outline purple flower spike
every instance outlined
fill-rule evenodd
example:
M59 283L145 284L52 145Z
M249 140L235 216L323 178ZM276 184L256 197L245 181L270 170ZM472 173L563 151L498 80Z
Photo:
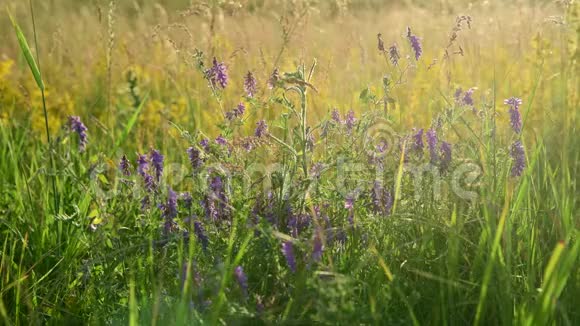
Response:
M163 171L164 157L158 150L152 149L150 155L150 160L154 169L157 182L159 182Z
M127 155L123 155L120 162L119 167L120 171L126 176L130 176L131 174L130 170L131 168L130 162L128 160L126 156Z
M318 262L321 260L323 252L323 243L321 235L322 230L319 230L315 233L313 241L312 257L313 261Z
M88 142L87 128L81 121L79 116L69 116L69 121L70 129L79 135L79 152L84 152L86 148L86 146Z
M384 42L382 38L382 34L380 33L378 33L377 36L377 40L378 42L377 47L380 52L383 53L387 50L385 50Z
M248 297L248 282L247 277L244 272L242 267L241 266L237 266L234 271L234 274L238 283L245 299L246 298Z
M138 172L141 176L145 176L147 173L149 167L148 164L148 160L146 155L144 154L138 154L137 164L138 166Z
M510 114L510 122L511 126L515 133L521 133L522 123L521 116L519 110L520 105L522 104L522 100L520 98L512 97L510 98L505 100L504 103L505 104L510 106L509 112Z
M201 140L200 143L199 143L202 148L207 152L209 152L210 147L209 146L209 139L205 138Z
M389 48L388 52L389 54L389 58L391 62L394 66L397 66L400 58L400 55L398 50L396 44L394 44L390 47Z
M222 62L218 62L215 56L212 63L213 64L211 68L206 71L206 77L210 82L213 87L221 87L222 89L226 87L228 83L228 74L226 65Z
M205 233L205 230L203 226L200 221L195 221L194 224L194 232L198 240L201 244L204 251L207 250L208 245L209 243L209 239Z
M245 106L243 103L239 103L238 106L231 111L228 112L227 111L225 115L227 120L231 121L243 115L245 111Z
M422 47L420 42L420 38L415 35L412 34L409 26L407 29L407 37L414 52L416 60L418 61L422 54Z
M468 89L464 94L462 101L464 105L472 106L474 105L473 94L476 88L475 87L471 87L473 88Z
M183 206L187 209L189 209L191 208L193 203L193 199L192 195L188 192L184 192L180 194L180 198L183 202Z
M438 154L436 149L438 141L437 135L435 130L432 128L427 131L426 138L427 136L427 141L431 158L431 163L433 163L437 162L438 158Z
M331 116L332 120L340 124L341 123L341 119L339 111L336 108L332 110Z
M440 168L441 173L447 172L448 169L450 165L452 157L452 149L451 145L447 142L443 141L441 144Z
M219 135L215 140L216 143L220 145L225 146L227 145L227 140L221 135Z
M347 115L345 119L345 124L347 128L348 131L350 132L354 126L354 122L355 123L357 119L355 118L354 111L352 110L350 110Z
M462 92L463 94L462 88L457 88L454 94L454 98L456 102L456 103L461 104L462 99L461 98Z
M193 169L197 169L201 167L202 163L201 152L194 147L188 147L187 152L188 156Z
M280 78L279 69L277 68L275 68L270 76L269 80L268 81L268 88L271 89L275 88Z
M416 154L422 155L424 147L423 138L424 129L420 129L413 137L414 142L413 145L413 149L418 153Z
M266 120L261 120L257 122L257 127L255 131L255 136L259 138L260 138L267 134L267 131L268 127L265 121Z
M354 207L354 198L351 196L347 196L346 200L345 198L345 203L344 205L345 209L352 210Z
M178 211L177 204L177 195L170 187L167 196L167 200L165 204L160 204L159 207L162 211L162 215L164 219L164 227L165 235L169 233L174 229L175 223L173 220L177 215Z
M294 273L296 272L296 262L293 250L293 246L291 242L290 241L286 241L282 243L282 252L291 271Z
M524 148L520 140L516 140L512 145L510 149L510 154L513 161L513 165L511 171L511 175L514 177L518 177L522 175L524 170L526 166L525 153Z
M248 97L252 97L256 94L257 90L257 82L253 74L249 71L246 75L244 79L244 89Z

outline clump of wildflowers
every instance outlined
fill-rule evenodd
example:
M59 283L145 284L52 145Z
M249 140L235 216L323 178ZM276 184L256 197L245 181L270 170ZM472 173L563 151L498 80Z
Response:
M79 152L84 152L86 148L86 146L88 142L87 128L81 121L79 116L69 116L69 123L70 129L74 132L78 134L79 138Z

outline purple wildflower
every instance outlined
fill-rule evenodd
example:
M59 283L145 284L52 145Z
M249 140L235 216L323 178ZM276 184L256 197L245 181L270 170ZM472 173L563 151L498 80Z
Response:
M244 272L242 267L241 266L237 266L234 271L234 274L243 294L244 298L247 298L248 294L248 282L247 277Z
M424 147L423 138L424 129L420 129L413 137L414 142L413 143L413 149L418 153L416 154L422 155Z
M526 166L525 153L524 148L520 140L516 140L512 145L510 149L510 154L513 161L513 165L511 171L511 175L514 177L518 177L522 175L524 170Z
M257 122L257 127L255 131L255 136L259 138L260 138L267 134L267 131L268 127L265 121L266 120L261 120Z
M294 254L293 247L292 243L290 241L286 241L282 243L282 252L291 271L294 273L296 272L296 262Z
M387 216L391 214L391 210L393 205L394 199L391 192L383 186L379 181L375 181L371 196L375 212Z
M319 230L315 233L313 241L312 257L313 261L318 262L322 257L323 252L324 248L322 239L321 234L321 230Z
M456 102L456 103L461 104L462 99L461 98L461 94L462 96L463 92L462 88L457 88L454 94L454 98Z
M357 119L355 118L354 111L352 110L350 110L347 115L345 119L345 124L347 128L348 131L351 131Z
M510 98L505 100L504 103L505 104L510 106L509 112L510 114L510 120L511 126L514 131L514 132L519 134L521 132L522 124L521 116L519 110L520 105L522 104L522 100L520 98L512 97Z
M82 123L79 116L69 116L69 121L70 129L78 134L79 138L79 152L84 152L86 148L86 144L88 143L87 127Z
M161 204L160 207L163 212L163 216L168 219L172 219L176 217L177 215L177 193L170 188L168 190L167 196L167 200L165 204Z
M344 207L345 209L352 210L354 207L354 197L352 196L348 196L345 198L345 202Z
M150 160L152 165L154 169L157 182L159 182L163 171L164 157L158 150L152 149L150 155Z
M226 87L228 83L228 76L227 69L226 65L222 62L218 62L214 56L212 67L206 71L206 77L210 82L213 87L221 87L222 89Z
M156 186L153 176L147 173L146 172L143 176L143 181L145 189L147 192L151 192L155 190Z
M388 52L389 54L389 58L391 62L394 66L397 66L400 58L400 55L398 50L396 44L394 44L390 47L389 48Z
M180 194L180 198L183 202L183 204L184 208L189 209L192 207L193 202L193 198L189 192L184 192Z
M209 139L205 138L201 140L199 144L207 153L210 149L209 144Z
M438 158L438 154L436 150L438 140L436 132L433 128L432 128L427 131L426 136L430 154L431 158L431 163L433 163L437 162Z
M257 82L252 72L248 71L244 79L244 89L248 97L252 97L256 94L257 90Z
M418 61L418 60L422 54L422 49L420 41L421 39L415 35L411 33L411 30L409 26L407 29L407 37L414 52L416 60Z
M221 135L219 135L215 140L216 143L220 145L225 146L227 145L227 140Z
M470 88L464 93L464 95L462 101L463 104L468 106L472 106L474 105L473 94L476 88L474 87Z
M339 111L336 108L332 110L331 116L332 120L340 124L341 123L341 119Z
M273 89L277 84L280 78L279 72L279 68L275 68L270 76L269 80L268 81L268 85L269 89Z
M387 50L385 50L384 42L382 38L382 34L380 33L378 33L377 36L378 43L377 47L380 52L383 53Z
M225 114L227 119L231 121L243 115L245 111L245 106L243 103L239 103L237 106L237 107L230 111Z
M452 145L447 142L443 141L441 144L440 167L440 171L443 173L447 171L450 165L452 157Z
M177 195L170 187L167 195L167 200L165 204L158 205L161 210L162 210L162 214L165 221L164 224L164 230L167 235L170 231L174 228L174 223L173 219L177 216L178 209L177 211Z
M196 169L202 166L202 162L201 153L199 150L194 147L189 147L187 150L188 157L193 169Z
M147 195L143 197L140 202L141 206L141 210L145 210L150 204L150 200L148 195Z
M130 170L131 166L130 163L127 158L126 155L123 155L120 162L119 167L120 171L126 176L130 176L131 174Z
M194 232L198 240L201 244L204 251L207 250L207 247L209 243L209 239L205 233L205 230L203 226L200 221L195 221L194 224Z
M146 155L144 154L139 154L138 157L137 161L138 169L137 169L139 174L142 176L144 176L147 172L149 167L148 164L148 160Z

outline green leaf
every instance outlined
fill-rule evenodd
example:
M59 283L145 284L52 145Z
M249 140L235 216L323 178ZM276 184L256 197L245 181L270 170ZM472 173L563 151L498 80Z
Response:
M10 19L15 30L16 35L22 52L25 57L28 64L33 75L40 90L44 91L44 85L40 71L33 56L25 37L22 31L19 26L15 21L8 10L8 15Z

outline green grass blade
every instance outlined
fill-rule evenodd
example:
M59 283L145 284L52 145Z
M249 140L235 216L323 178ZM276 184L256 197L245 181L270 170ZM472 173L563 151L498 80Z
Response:
M29 46L23 33L21 29L14 19L8 10L8 15L13 26L15 30L16 36L22 52L28 64L36 82L40 90L44 90L44 85L40 71L33 56Z
M137 121L138 118L143 108L145 103L148 99L149 93L147 93L127 123L121 135L117 140L114 147L112 152L110 153L114 153L125 140L131 131Z

